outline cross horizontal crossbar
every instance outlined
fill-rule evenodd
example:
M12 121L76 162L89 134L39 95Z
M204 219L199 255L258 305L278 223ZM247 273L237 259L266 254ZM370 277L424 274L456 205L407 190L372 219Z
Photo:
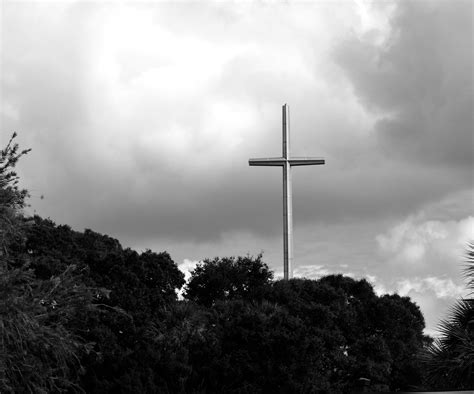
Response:
M277 158L259 158L249 159L249 166L284 166L286 162L292 166L319 165L325 164L325 160L323 159L311 157L300 157L296 158L286 159L282 157Z
M303 158L294 158L288 159L289 164L292 166L317 165L322 165L326 164L324 159L309 157L305 157Z

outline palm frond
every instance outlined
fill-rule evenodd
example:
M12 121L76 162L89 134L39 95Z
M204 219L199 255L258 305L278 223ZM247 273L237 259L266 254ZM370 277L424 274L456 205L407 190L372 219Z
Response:
M425 364L427 382L435 389L474 389L474 298L457 300L449 312L448 317L442 320L438 326L440 337L427 347L421 357ZM469 242L467 249L467 257L464 275L468 280L468 289L474 294L474 242Z
M474 294L474 241L470 241L467 246L466 257L463 273L464 278L467 280L467 287L469 291L470 289L470 295Z

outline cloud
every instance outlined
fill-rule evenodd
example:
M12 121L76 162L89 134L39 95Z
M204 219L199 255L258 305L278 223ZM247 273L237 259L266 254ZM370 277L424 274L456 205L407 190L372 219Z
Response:
M437 298L441 298L454 299L466 296L466 289L464 286L455 284L452 279L441 278L430 276L432 277L404 279L397 282L397 293L402 296L406 296L413 292L420 293L424 293L428 291L434 292Z
M178 269L185 275L185 278L184 278L186 282L190 279L191 275L191 271L193 271L196 267L199 262L200 264L200 261L193 261L188 259L184 259L182 263L178 265Z
M360 270L360 267L352 267L357 272L352 272L347 264L340 264L342 265L332 267L320 265L300 265L294 269L294 277L296 277L316 280L322 277L330 275L337 275L341 274L348 277L358 280L366 279L372 286L377 295L385 294L388 292L378 276Z
M182 263L178 264L178 268L184 275L185 284L187 284L191 276L191 271L193 271L200 262L201 261L193 261L188 259L184 259ZM185 290L184 286L177 292L178 299L184 299L183 294Z
M395 287L395 291L402 296L408 296L411 300L419 305L424 315L426 327L425 333L432 336L439 336L438 326L442 319L445 319L450 310L458 299L466 296L466 290L464 286L457 284L452 279L430 276L423 278L417 277L404 279L397 282Z
M7 4L3 18L5 24L2 85L2 129L19 131L22 145L34 148L20 169L26 186L46 199L32 202L38 213L80 228L89 227L126 239L149 238L211 243L230 233L252 233L259 237L280 236L281 172L273 168L248 168L248 157L277 156L281 152L280 106L288 101L291 108L292 148L294 155L325 156L328 164L320 168L297 168L294 172L295 220L307 227L321 222L327 225L374 221L389 216L406 215L428 202L444 197L451 190L458 190L466 181L466 172L448 167L439 168L396 161L381 152L373 131L381 114L367 111L369 100L380 104L389 113L401 94L395 89L378 89L379 70L360 62L360 45L367 45L376 52L384 42L391 42L400 53L410 41L396 32L410 35L417 20L408 17L402 6L372 8L362 5L341 8L336 4L292 4L276 6L210 3L203 7L197 5L84 3L19 5ZM391 64L397 77L404 74L403 64L395 59ZM452 88L447 89L445 101L462 100ZM352 37L360 41L338 45L342 37ZM431 23L443 36L442 21L437 19ZM456 107L450 106L438 116L451 116ZM353 97L352 85L358 97L366 97L362 104ZM443 150L444 140L436 139ZM455 19L455 11L446 15ZM394 142L393 151L401 147Z
M350 37L336 49L335 58L347 74L357 96L364 106L379 116L375 128L377 143L385 155L400 160L407 160L413 163L425 163L436 167L451 166L464 168L465 175L469 175L473 163L472 140L473 120L472 116L473 94L472 60L473 56L472 2L460 0L453 3L434 1L398 3L390 20L390 35L382 44L373 42L370 35Z
M280 106L290 93L296 101L302 102L307 81L313 80L311 59L289 34L297 21L303 29L296 34L309 46L314 34L320 33L321 44L311 46L314 52L327 46L330 35L322 28L312 29L312 16L290 8L291 18L287 18L288 7L277 7L272 17L265 7L250 7L255 13L251 18L240 5L175 8L165 4L133 6L74 3L64 5L38 4L28 7L10 4L5 7L4 77L2 81L2 102L6 102L2 116L2 128L19 131L23 141L34 149L24 167L24 182L33 190L46 197L34 205L38 212L60 221L126 236L132 235L211 240L230 230L274 233L274 210L264 203L275 194L247 164L249 156L263 150L270 156L279 151ZM322 9L310 7L313 17L323 20ZM267 23L281 28L267 30ZM257 220L257 211L265 220ZM280 178L276 172L270 179ZM278 180L273 187L280 190ZM279 198L273 198L275 207Z
M372 275L368 274L365 279L373 286L374 290L374 291L379 297L383 295L388 294L389 292L383 283L381 283L380 278L375 275Z
M302 265L295 268L293 273L294 277L298 277L310 279L317 279L321 277L329 275L333 273L327 268L321 265Z
M411 216L393 227L386 234L379 234L376 239L384 264L388 264L393 272L398 271L404 275L417 274L424 272L429 272L435 275L442 275L447 274L454 277L459 276L462 259L467 243L474 239L474 217L470 216L458 221L448 220L450 221L430 220L425 218L423 212L416 216Z
M427 331L430 335L438 335L436 328L442 318L444 318L456 300L466 295L466 286L462 279L463 264L467 242L474 240L474 218L472 214L472 190L456 192L436 203L428 204L424 208L389 227L386 231L377 235L375 239L378 250L378 268L374 268L378 274L377 283L391 292L395 292L403 296L408 296L420 306L426 321Z

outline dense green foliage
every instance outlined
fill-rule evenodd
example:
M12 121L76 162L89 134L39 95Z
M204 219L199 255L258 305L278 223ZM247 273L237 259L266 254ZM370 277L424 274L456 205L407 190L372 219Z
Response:
M0 157L0 228L1 232L0 277L0 392L178 393L283 393L344 392L361 390L392 391L423 387L423 370L418 354L430 344L428 338L423 335L424 319L419 309L409 298L396 295L377 296L369 282L331 274L318 280L300 279L276 281L261 256L231 257L204 260L192 271L190 281L185 285L184 276L167 253L139 252L121 246L117 240L90 230L81 232L37 216L26 219L22 214L27 192L17 187L17 177L12 170L22 153L12 139ZM184 299L179 301L177 293L184 288Z

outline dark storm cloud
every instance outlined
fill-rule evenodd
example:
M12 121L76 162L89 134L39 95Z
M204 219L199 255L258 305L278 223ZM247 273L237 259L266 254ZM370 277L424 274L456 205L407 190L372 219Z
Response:
M5 48L2 99L12 107L10 116L2 116L3 130L18 130L23 144L34 149L24 163L25 185L47 198L31 202L38 212L61 222L137 239L214 240L234 230L271 237L281 233L281 169L248 167L248 158L281 155L281 104L290 103L293 155L325 156L326 166L294 169L295 221L309 225L316 222L328 225L406 215L451 191L466 187L466 169L458 169L472 157L467 153L469 124L466 109L472 101L472 84L461 71L472 67L468 48L456 48L455 41L466 46L472 32L456 7L443 3L425 6L422 2L411 5L400 2L392 22L387 47L374 46L364 39L349 39L340 45L328 31L347 28L342 17L335 27L325 15L332 12L311 6L306 9L286 7L241 9L216 5L192 11L181 6L157 5L121 10L112 6L74 6L6 9L4 33ZM335 51L342 73L326 55ZM348 81L365 107L354 100ZM454 34L447 27L455 23L458 28ZM453 63L458 72L448 72ZM432 169L434 156L440 159Z
M471 168L473 164L473 30L472 25L473 5L471 1L416 1L412 2L400 2L391 21L391 35L382 45L373 44L368 35L359 39L352 37L337 48L335 57L347 75L363 105L380 116L375 126L376 137L380 147L386 156L437 167L449 166Z

